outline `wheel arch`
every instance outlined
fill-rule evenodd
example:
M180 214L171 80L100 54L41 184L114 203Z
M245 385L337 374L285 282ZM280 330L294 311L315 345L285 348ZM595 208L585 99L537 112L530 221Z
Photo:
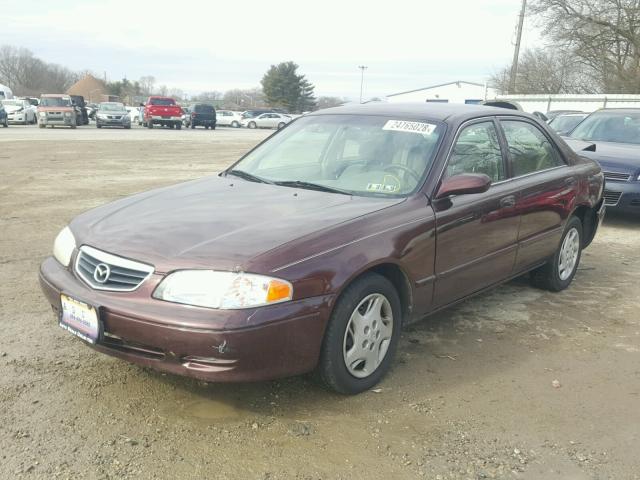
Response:
M577 217L581 221L583 233L582 246L583 249L590 245L595 235L598 226L597 207L592 207L586 204L579 205L573 210L572 215Z

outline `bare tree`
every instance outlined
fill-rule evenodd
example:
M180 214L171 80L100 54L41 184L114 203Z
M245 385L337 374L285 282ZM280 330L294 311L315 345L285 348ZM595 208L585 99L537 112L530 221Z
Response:
M554 45L556 49L568 51L582 66L582 74L597 84L599 88L609 93L640 93L640 0L533 0L530 13L535 16Z
M520 58L517 76L515 83L515 93L526 94L589 93L597 91L597 85L588 77L583 76L583 64L570 54L550 48L527 49ZM496 73L491 78L489 83L501 93L508 93L510 84L511 66L509 65Z
M138 82L140 86L140 93L147 96L153 94L156 80L154 76L148 75L150 76L142 76Z

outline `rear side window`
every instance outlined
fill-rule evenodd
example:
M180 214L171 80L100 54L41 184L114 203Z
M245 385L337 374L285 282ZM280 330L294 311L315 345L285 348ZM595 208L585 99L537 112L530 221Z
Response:
M557 151L544 134L535 126L529 123L520 121L512 121L502 120L501 124L503 128L513 166L513 174L515 177L563 165L564 163Z
M214 109L212 106L208 105L196 105L195 108L195 112L200 113L213 113Z
M464 128L459 135L455 144L444 175L449 177L465 173L473 173L486 174L494 182L505 179L505 169L496 127L492 121L488 121L474 124Z

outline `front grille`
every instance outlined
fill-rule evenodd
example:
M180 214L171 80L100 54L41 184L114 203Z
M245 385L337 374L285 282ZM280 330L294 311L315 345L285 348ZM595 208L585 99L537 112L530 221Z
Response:
M603 172L603 173L606 180L621 181L626 181L630 180L631 176L629 174L625 173L611 172L605 172L607 171Z
M616 192L605 190L603 194L606 206L615 206L619 203L622 192Z
M119 116L109 115L108 118L110 119L119 120L123 117L121 116Z
M81 247L76 260L75 267L76 273L91 287L99 290L122 291L132 291L138 288L151 274L154 270L153 266L130 260L107 253L85 245Z

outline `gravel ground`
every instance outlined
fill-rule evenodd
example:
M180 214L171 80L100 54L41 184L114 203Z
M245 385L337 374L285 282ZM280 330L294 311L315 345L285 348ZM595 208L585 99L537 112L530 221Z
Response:
M586 251L572 287L558 295L530 288L525 279L516 280L414 325L403 334L395 367L378 389L352 398L327 393L307 376L260 384L216 385L162 374L96 353L58 327L37 283L38 264L49 254L54 236L71 218L82 211L131 193L215 173L271 132L227 129L174 131L165 129L99 130L88 127L72 130L13 127L0 132L0 478L119 479L123 478L246 479L477 479L481 478L578 479L640 479L640 329L638 291L640 276L640 219L609 216L593 245Z

